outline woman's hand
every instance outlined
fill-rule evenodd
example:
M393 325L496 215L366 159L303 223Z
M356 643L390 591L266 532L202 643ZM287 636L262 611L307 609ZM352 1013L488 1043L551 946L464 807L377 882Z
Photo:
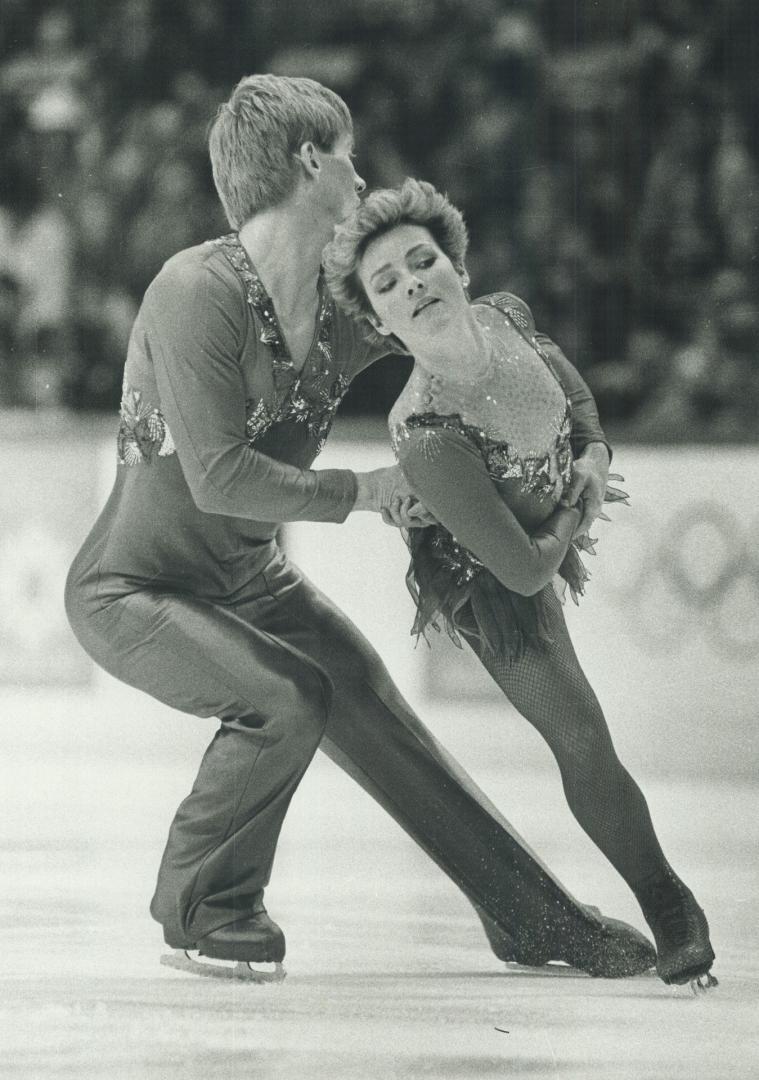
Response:
M582 515L574 536L587 534L594 521L601 515L609 472L609 453L604 443L590 443L584 450L580 457L574 462L572 481L561 496L560 505L567 506L579 505Z

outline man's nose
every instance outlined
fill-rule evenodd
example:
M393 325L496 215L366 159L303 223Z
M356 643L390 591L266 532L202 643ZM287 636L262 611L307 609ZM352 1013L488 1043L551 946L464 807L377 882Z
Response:
M366 187L366 183L363 178L356 174L354 183L356 192L359 196L365 191Z

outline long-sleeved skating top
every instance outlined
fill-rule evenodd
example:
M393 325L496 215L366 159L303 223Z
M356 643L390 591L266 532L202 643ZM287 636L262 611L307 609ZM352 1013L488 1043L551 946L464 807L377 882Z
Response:
M491 345L488 372L469 383L439 384L417 366L389 418L393 443L405 476L440 524L408 535L412 558L408 581L418 606L417 633L442 616L453 637L461 627L458 616L466 602L472 606L479 634L492 646L518 652L524 634L542 636L543 612L539 593L559 571L578 595L587 576L576 549L591 549L589 540L573 542L579 511L557 507L563 488L571 481L573 456L591 441L605 441L590 391L556 344L536 332L529 308L516 297L501 292L475 302L474 310L479 325ZM623 497L615 488L607 490L610 500Z
M168 261L146 292L131 335L124 375L116 484L107 505L80 553L79 564L88 563L101 598L145 587L178 589L209 598L229 599L253 577L280 523L296 520L343 522L356 500L356 476L349 469L315 470L310 468L329 431L337 407L354 375L388 349L367 344L354 321L342 315L321 283L321 301L311 349L300 373L293 366L273 306L238 237L232 234L179 253Z

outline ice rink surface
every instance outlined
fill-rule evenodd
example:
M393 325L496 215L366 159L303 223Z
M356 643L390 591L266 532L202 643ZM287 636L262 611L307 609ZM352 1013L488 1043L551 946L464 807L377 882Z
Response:
M692 886L711 919L720 988L702 999L665 986L653 975L621 981L598 980L566 970L508 968L493 957L466 900L382 811L320 754L296 794L283 833L267 904L288 937L287 979L276 987L202 979L160 967L161 932L146 910L173 809L189 788L213 724L167 714L138 694L121 690L106 718L66 693L4 695L0 779L5 797L0 833L3 856L2 1076L32 1080L205 1080L253 1077L260 1080L389 1080L422 1077L456 1080L520 1077L574 1080L750 1079L759 1075L757 854L759 797L755 787L715 779L665 780L633 762L670 860ZM480 712L426 718L495 802L576 896L644 928L632 895L573 821L550 756L513 757L508 732L480 706ZM464 737L476 725L478 740Z

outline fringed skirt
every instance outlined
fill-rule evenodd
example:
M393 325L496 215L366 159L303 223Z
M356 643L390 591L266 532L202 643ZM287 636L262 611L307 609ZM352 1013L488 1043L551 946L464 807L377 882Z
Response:
M545 588L530 597L508 590L470 551L464 547L442 526L435 525L420 529L411 529L405 534L411 557L406 581L417 608L412 634L425 637L429 628L439 631L444 627L452 641L461 648L461 636L476 640L493 653L513 659L519 656L527 644L534 645L552 641L548 628L548 602ZM581 558L581 552L595 554L595 541L586 535L574 539L552 582L553 588L563 602L567 588L576 604L590 576ZM605 502L627 501L627 495L618 488L607 487Z

